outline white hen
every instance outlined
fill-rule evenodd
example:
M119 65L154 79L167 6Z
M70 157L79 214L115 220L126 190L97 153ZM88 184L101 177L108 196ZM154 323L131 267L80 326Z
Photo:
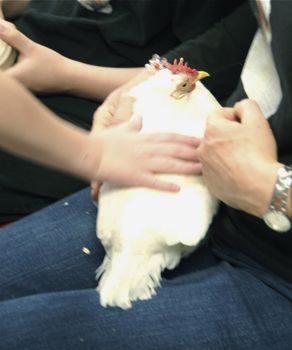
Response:
M194 250L205 236L211 221L217 209L217 201L209 192L204 184L201 176L179 175L160 175L163 179L172 181L180 185L182 189L177 193L170 193L138 187L124 187L115 185L111 183L104 183L99 194L99 210L97 224L98 236L107 252L102 264L97 271L97 278L99 282L97 289L100 295L100 301L103 306L116 306L126 309L131 307L131 301L150 299L155 293L155 288L160 285L161 273L165 268L172 269L177 266L181 258ZM204 133L207 114L213 109L219 105L215 98L198 80L207 75L190 68L183 64L183 60L170 64L156 57L151 63L156 69L156 73L147 80L131 90L129 94L135 98L134 115L140 115L143 119L142 133L163 132L172 132L201 137Z

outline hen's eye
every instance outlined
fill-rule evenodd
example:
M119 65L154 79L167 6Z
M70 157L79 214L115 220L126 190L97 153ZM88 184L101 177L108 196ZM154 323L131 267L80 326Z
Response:
M185 83L181 85L183 86L181 87L186 87L187 85L187 83Z

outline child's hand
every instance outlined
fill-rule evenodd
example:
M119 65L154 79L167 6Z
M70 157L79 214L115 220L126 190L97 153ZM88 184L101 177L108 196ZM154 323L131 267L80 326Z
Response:
M6 74L12 77L20 82L33 92L40 93L62 92L64 88L62 79L62 71L65 66L66 59L65 57L50 49L34 42L17 30L15 26L11 23L0 19L0 38L8 44L15 48L18 52L18 59L14 66L5 71Z
M136 119L119 126L101 130L92 136L98 140L101 151L101 156L99 162L97 178L100 181L106 180L128 186L143 186L155 189L175 192L179 190L179 185L160 179L158 174L197 174L201 172L201 167L196 158L196 149L200 142L197 138L170 133L140 134L139 131L142 126L142 120L139 118Z

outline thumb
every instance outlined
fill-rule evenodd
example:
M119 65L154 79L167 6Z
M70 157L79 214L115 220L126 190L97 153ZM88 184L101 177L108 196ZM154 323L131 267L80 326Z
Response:
M6 68L5 74L11 77L20 81L21 79L20 80L22 69L22 64L20 63L16 63L16 64L7 69Z
M222 108L223 109L218 109L213 111L209 113L207 120L207 127L226 128L233 124L236 120L234 116L234 114L230 109L226 110Z
M115 119L121 122L128 121L129 121L133 113L133 107L135 100L135 98L126 94L121 94L120 97L119 101L117 103L116 109L114 113L114 115Z
M110 126L110 121L112 117L112 116L109 109L107 105L107 104L106 100L103 104L98 107L94 113L93 118L92 131L94 132L105 129L106 128Z
M208 119L212 119L213 118L226 120L231 121L237 121L237 117L233 108L224 108L220 107L211 111L208 116Z
M10 24L9 22L1 20L0 23L0 38L8 44L13 47L17 50L22 53L28 53L32 46L33 42L27 37L15 28L15 26Z
M255 101L249 99L245 99L239 102L238 102L234 105L234 109L238 119L239 119L241 123L253 125L259 122L261 122L261 119L265 119L263 114L259 106ZM260 119L259 116L263 116Z
M135 116L134 118L129 121L122 124L121 127L122 128L125 130L136 132L139 132L141 129L143 125L142 117L140 116Z

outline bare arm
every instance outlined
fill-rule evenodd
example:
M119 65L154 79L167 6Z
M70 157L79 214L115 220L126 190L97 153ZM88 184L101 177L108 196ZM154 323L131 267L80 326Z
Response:
M98 153L96 159L91 159L92 165L89 159L85 159L92 147L92 141L88 133L64 121L57 117L35 99L22 87L1 73L0 78L0 103L1 107L0 124L0 146L5 148L12 152L49 166L53 166L88 180L96 178L97 170L92 169L94 163L98 167Z
M37 93L66 93L97 100L103 100L109 93L130 80L140 72L144 68L116 68L96 66L86 64L69 59L50 49L34 42L28 38L14 27L11 23L1 20L0 24L3 28L0 32L0 38L16 49L19 54L17 63L5 72L19 81L31 90Z
M0 3L4 18L14 18L19 16L24 10L28 4L30 0L0 0Z
M191 174L196 171L195 160L195 150L198 144L198 140L188 136L161 133L149 135L137 133L141 127L141 120L126 123L121 126L105 129L95 133L90 133L60 119L41 104L25 89L15 81L0 73L0 146L12 152L44 164L73 174L89 180L107 180L125 185L131 185L144 186L162 190L177 191L180 186L163 181L156 176L160 173L180 173Z
M78 96L90 98L98 100L104 100L112 91L128 82L134 77L138 75L145 68L117 68L94 66L71 60L67 59L66 60L65 64L60 76L63 82L63 88L67 93Z

